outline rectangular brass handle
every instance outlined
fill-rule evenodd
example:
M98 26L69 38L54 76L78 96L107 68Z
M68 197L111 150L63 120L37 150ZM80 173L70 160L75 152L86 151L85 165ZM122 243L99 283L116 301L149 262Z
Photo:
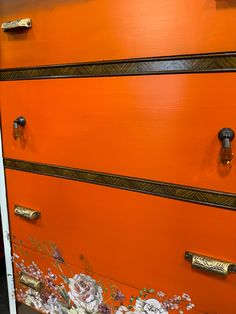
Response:
M35 210L31 209L16 205L15 208L15 215L17 215L29 220L31 220L31 221L39 218L40 216L40 212Z
M206 256L187 251L186 253L185 251L185 259L191 262L193 268L199 269L208 272L210 272L222 275L228 275L228 273L232 272L236 273L236 264L222 260L221 260Z
M32 26L32 22L30 18L26 18L22 19L18 19L13 21L10 21L2 23L1 27L3 31L12 31L16 30L23 29L31 28Z
M21 273L20 278L20 283L21 283L37 291L40 291L42 289L43 285L43 283L37 279L28 275L29 274Z

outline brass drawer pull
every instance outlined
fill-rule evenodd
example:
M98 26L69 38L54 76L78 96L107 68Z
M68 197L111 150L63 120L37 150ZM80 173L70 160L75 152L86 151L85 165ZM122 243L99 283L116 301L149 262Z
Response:
M16 205L15 208L15 215L17 215L29 220L34 220L39 218L40 216L40 212L38 211L23 207L19 206Z
M20 279L20 283L21 283L37 291L40 291L42 289L43 285L43 283L35 278L28 275L24 273L21 273Z
M236 264L229 262L209 257L190 252L186 252L185 255L185 259L191 262L192 263L192 267L198 269L208 272L210 272L226 276L228 273L232 272L236 273Z
M22 19L18 19L13 21L10 21L2 23L1 27L5 32L8 31L13 31L23 29L31 28L32 26L32 22L30 18L26 18Z

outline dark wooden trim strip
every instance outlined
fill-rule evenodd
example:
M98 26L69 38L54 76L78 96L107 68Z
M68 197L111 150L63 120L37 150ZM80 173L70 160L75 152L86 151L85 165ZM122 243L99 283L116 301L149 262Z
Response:
M52 165L5 158L4 163L6 169L10 169L43 175L78 181L121 189L168 198L183 201L205 205L219 207L234 210L236 210L236 194L222 192L174 184L125 176L98 172Z
M102 61L81 63L55 65L39 66L35 67L13 68L0 69L0 81L26 80L41 79L65 78L94 77L125 76L146 75L169 74L194 73L228 72L236 72L236 52L223 52L221 53L215 53L191 55L174 56L150 58L145 58L121 60Z

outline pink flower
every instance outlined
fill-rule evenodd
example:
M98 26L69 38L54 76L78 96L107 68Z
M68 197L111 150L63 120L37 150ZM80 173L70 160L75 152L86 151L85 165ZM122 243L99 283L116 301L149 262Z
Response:
M125 297L123 293L119 290L117 289L114 294L114 299L117 301L121 301L125 299Z
M62 256L60 251L56 248L54 248L52 253L52 257L56 260L61 263L64 263L64 260Z
M102 314L110 314L111 312L111 310L109 306L104 303L100 304L98 308L98 312Z

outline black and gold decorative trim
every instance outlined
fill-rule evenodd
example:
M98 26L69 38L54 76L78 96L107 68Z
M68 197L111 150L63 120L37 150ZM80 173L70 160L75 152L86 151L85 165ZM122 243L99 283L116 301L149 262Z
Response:
M236 194L222 192L174 184L125 176L119 175L79 169L45 164L5 158L4 161L5 168L10 169L44 175L66 179L73 180L115 188L127 190L135 192L153 195L183 201L235 210L236 210Z
M39 66L35 67L13 68L0 69L0 81L29 80L37 79L70 78L102 77L117 76L155 75L160 74L202 73L219 72L236 72L236 52L223 52L221 53L215 53L201 54L163 57L147 58L143 58L122 60L100 61L69 64Z

